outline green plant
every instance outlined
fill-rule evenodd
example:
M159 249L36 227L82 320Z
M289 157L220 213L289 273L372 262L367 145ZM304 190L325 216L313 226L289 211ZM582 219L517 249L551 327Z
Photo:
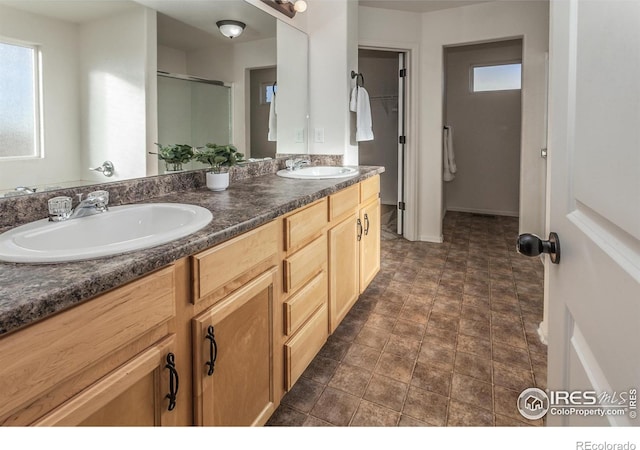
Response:
M238 152L235 146L231 145L218 145L214 143L208 143L203 147L197 148L194 154L194 159L202 163L209 165L214 173L220 173L223 167L228 167L236 165L239 162L243 161L244 155Z
M193 148L189 145L183 144L175 144L164 146L158 143L154 143L159 149L157 153L149 152L153 154L157 154L159 159L174 164L178 163L181 164L187 163L193 158L194 154Z

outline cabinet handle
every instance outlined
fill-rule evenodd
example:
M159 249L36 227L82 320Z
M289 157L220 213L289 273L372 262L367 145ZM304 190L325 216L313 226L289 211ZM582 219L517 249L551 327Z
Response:
M175 355L172 353L168 353L166 360L167 364L164 367L170 370L169 389L169 393L164 397L169 399L169 403L168 410L171 411L175 408L176 404L176 399L179 387L179 378L178 373L176 369L175 362Z
M365 213L364 217L365 225L364 230L364 234L365 236L368 235L370 223L369 224L369 219L367 214Z
M214 327L209 325L207 332L206 339L210 340L210 360L206 364L209 368L208 372L208 376L212 376L214 372L214 367L217 357L217 344L215 340L214 331Z
M360 241L362 237L362 235L363 229L361 220L358 217L357 222L357 228L358 226L357 235L357 241Z

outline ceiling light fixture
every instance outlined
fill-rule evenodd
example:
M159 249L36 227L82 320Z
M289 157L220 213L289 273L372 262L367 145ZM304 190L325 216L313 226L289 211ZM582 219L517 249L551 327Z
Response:
M223 20L216 22L216 24L223 35L231 39L235 38L242 34L246 26L246 24L242 22L234 20Z
M267 4L273 8L291 18L293 18L297 12L301 13L307 10L307 4L305 0L262 0L262 2Z

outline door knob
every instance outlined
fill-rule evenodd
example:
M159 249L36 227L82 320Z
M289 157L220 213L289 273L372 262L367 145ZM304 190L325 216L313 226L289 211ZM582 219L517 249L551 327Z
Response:
M560 261L560 244L558 234L551 232L547 241L543 240L537 236L532 234L523 234L518 237L516 247L519 254L531 257L537 256L543 253L549 254L551 262L558 265Z

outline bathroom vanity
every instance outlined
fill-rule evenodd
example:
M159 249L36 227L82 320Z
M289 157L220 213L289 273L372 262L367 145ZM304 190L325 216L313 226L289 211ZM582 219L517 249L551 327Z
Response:
M0 289L0 422L4 425L165 425L244 426L264 424L378 271L380 266L380 220L379 175L383 168L365 166L357 177L335 180L293 180L267 175L236 183L223 193L212 193L203 188L147 199L151 202L179 202L196 204L210 209L215 217L208 226L189 236L154 248L97 260L49 265L0 264L2 281L14 279Z

